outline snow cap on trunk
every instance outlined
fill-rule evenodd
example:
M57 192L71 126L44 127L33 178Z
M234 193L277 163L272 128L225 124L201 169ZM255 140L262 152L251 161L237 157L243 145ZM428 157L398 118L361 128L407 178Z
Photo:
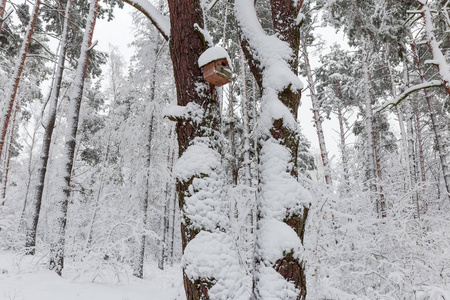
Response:
M231 66L231 60L228 54L224 48L217 46L209 48L204 52L202 53L198 60L198 63L199 67L203 67L211 62L221 59L227 59L228 65Z

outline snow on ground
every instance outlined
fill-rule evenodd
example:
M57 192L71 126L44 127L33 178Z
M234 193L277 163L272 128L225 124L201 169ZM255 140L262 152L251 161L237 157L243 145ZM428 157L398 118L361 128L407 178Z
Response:
M90 276L77 274L70 269L60 277L53 272L46 269L45 265L36 258L21 256L7 252L0 252L0 300L127 300L185 300L180 267L178 266L161 271L156 267L156 263L146 266L146 274L143 280L133 277L122 270L122 274L107 272L108 277L104 276L101 283L93 282Z

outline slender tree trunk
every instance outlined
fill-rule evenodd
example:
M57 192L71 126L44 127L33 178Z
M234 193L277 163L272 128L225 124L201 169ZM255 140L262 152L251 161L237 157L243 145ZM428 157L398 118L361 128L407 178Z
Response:
M251 133L250 123L249 100L247 88L247 73L244 54L241 48L240 51L240 61L242 70L241 75L242 76L241 80L240 93L241 97L243 128L244 149L243 158L243 168L244 172L243 176L245 184L250 187L251 185L251 171L250 148L250 131Z
M372 192L371 198L373 198L376 192L376 176L375 163L373 139L373 122L371 98L370 92L369 65L368 61L369 57L367 46L365 44L364 49L363 69L364 77L364 86L365 108L365 127L367 138L366 144L367 166L367 180L368 178L371 194Z
M26 225L24 221L25 221L26 208L27 208L30 191L31 182L32 178L33 168L32 164L33 160L33 152L34 146L36 142L36 135L40 124L39 123L40 120L36 120L35 126L31 135L27 132L31 139L30 151L28 157L27 177L27 181L25 191L25 198L23 204L21 215L19 222L18 231L20 231L22 225Z
M428 209L428 198L425 194L426 180L425 161L423 147L423 141L421 132L422 128L421 129L419 114L417 110L415 113L415 122L417 141L418 153L419 159L419 163L421 179L421 194L423 195L422 199L423 199L424 205L423 214L424 212L425 214Z
M56 120L57 108L58 100L61 88L61 84L63 76L65 59L67 47L67 40L70 14L70 10L73 2L73 0L69 0L66 4L63 27L59 49L57 66L55 72L56 75L53 81L51 92L49 112L44 134L40 158L38 164L38 176L31 208L31 225L27 227L26 242L25 246L29 255L34 255L35 251L37 229L42 202L44 186L53 132Z
M170 254L169 252L170 260L170 265L172 268L174 261L174 248L175 236L175 232L177 205L177 197L175 191L175 184L173 174L173 170L175 154L175 150L173 149L172 148L171 154L171 158L169 166L170 178L170 185L169 183L170 191L170 200L172 201L171 214L172 223L170 235L171 235L170 244Z
M233 83L231 83L229 89L229 93L228 91L229 97L228 101L229 103L228 112L228 116L230 124L230 144L231 150L231 177L233 185L237 186L239 175L239 163L237 155L237 149L235 131L235 122L234 109L235 103L233 87Z
M0 131L0 157L1 157L5 141L6 135L18 88L20 83L21 77L23 71L28 50L36 23L40 5L41 4L40 0L36 0L27 29L16 63L9 85L7 90L5 99L2 105L2 115L0 121L1 126Z
M1 0L0 5L0 33L1 33L5 19L4 20L6 9L6 4L7 0Z
M426 101L432 128L434 135L439 157L442 171L447 196L450 200L450 170L447 161L447 152L445 146L439 133L439 129L437 125L436 117L431 102L432 100L428 93L428 89L424 89L425 99ZM425 79L422 65L420 61L419 55L415 44L411 44L412 49L414 58L417 68L421 82L425 82Z
M4 205L6 198L6 193L8 180L8 176L10 167L10 162L12 149L15 130L15 125L17 112L19 108L19 101L17 101L16 104L13 117L13 121L11 127L10 136L7 153L6 158L6 165L4 179L4 184L3 188L2 195L1 205Z
M310 91L310 95L312 104L312 108L316 130L318 138L322 162L324 169L325 180L326 184L331 185L332 181L329 163L328 154L326 147L322 124L322 119L320 115L320 107L317 97L313 75L310 65L308 51L307 47L306 34L301 34L300 42L302 49L302 55L304 60L307 77L308 86Z
M146 177L146 183L144 196L140 199L140 207L139 211L140 215L140 222L142 227L144 231L139 239L139 246L135 264L133 272L133 275L139 278L143 278L144 272L144 266L146 238L147 234L146 233L147 227L148 209L150 193L150 174L152 150L152 144L154 127L154 115L153 110L150 114L150 121L148 127L146 151L146 159L145 163ZM163 239L166 237L164 235ZM153 97L154 93L151 97Z
M413 120L413 114L409 103L407 103L407 111L408 115L407 122L407 128L408 150L408 156L410 175L410 182L411 190L416 189L417 183L417 170L415 152L414 133ZM415 191L412 197L413 203L416 207L416 213L418 218L420 218L419 198L418 191Z
M381 218L386 217L385 202L382 184L381 186L382 175L379 156L378 153L376 133L374 129L373 114L370 91L369 59L370 59L367 41L364 43L363 49L364 55L363 62L364 84L365 108L366 126L365 126L367 138L366 147L368 166L368 177L371 194L372 192L371 198L376 200L376 208L377 212ZM378 190L378 197L375 196Z
M160 244L161 249L161 253L160 258L158 262L158 267L162 270L164 269L164 265L167 259L168 244L169 226L169 207L171 203L171 180L167 180L166 185L165 197L164 206L164 212L162 226L162 232L163 230L161 245ZM167 155L167 165L169 166L171 163L171 150L169 147ZM170 140L170 135L169 138Z
M140 219L141 225L145 232L140 237L139 244L139 248L133 272L133 275L139 278L143 278L144 272L145 247L146 243L146 235L148 213L148 209L150 193L150 173L152 150L152 143L154 127L154 113L152 107L156 94L155 95L156 87L156 77L157 57L161 46L161 42L159 34L156 34L155 46L153 50L154 62L151 68L151 83L148 108L150 119L147 130L146 159L145 163L146 175L146 183L144 196L140 200ZM165 248L165 232L161 243L162 251L160 252L164 252ZM157 266L161 267L161 261L159 261ZM163 219L165 218L166 210L164 213Z
M396 107L396 113L398 117L399 126L401 135L402 147L404 158L405 164L406 162L407 170L408 181L410 184L411 180L410 173L411 175L409 156L408 145L405 128L402 109L397 106ZM393 72L391 64L389 57L386 57L386 60L388 68L389 76L391 87L391 94L394 99L397 97L397 92L395 84ZM407 77L405 81L406 82L408 82ZM385 52L389 53L389 51ZM404 73L407 74L407 72Z
M349 177L348 156L346 146L346 142L344 124L344 119L343 114L341 109L341 105L338 105L337 109L337 113L339 125L340 133L340 145L339 145L341 152L341 156L344 175L344 183L346 191L348 192L350 186Z
M56 242L52 243L51 248L49 268L54 271L60 276L64 267L65 230L66 230L68 202L71 195L71 187L70 187L76 144L76 140L80 110L83 93L84 84L86 76L89 59L89 54L92 43L92 38L94 30L98 8L98 0L91 0L89 8L89 13L84 34L73 87L69 105L69 114L67 120L67 127L65 147L63 161L64 170L63 171L61 186L56 197L57 209L56 227L57 233Z

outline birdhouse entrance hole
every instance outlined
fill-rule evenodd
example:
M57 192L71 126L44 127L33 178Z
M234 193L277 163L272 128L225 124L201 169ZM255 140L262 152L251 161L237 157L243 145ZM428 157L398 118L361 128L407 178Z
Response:
M222 59L220 60L211 62L205 66L204 65L203 72L203 76L205 80L214 85L219 87L224 85L230 82L232 74L226 59Z

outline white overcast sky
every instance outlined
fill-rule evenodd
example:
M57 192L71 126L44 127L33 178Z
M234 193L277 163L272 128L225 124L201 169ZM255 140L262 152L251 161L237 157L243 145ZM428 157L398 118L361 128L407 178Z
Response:
M94 34L94 39L98 40L98 49L109 52L110 45L118 48L123 57L128 61L133 54L133 48L128 46L134 39L131 12L135 9L125 3L124 10L115 10L115 19L109 23L104 20L98 20ZM319 153L318 138L314 127L313 116L311 109L311 102L308 91L302 95L302 104L299 111L299 119L303 132L312 143L312 153ZM326 142L330 158L333 161L339 160L340 154L339 155L338 145L339 135L335 132L339 128L336 120L329 120L325 119L323 123ZM346 43L342 34L336 34L333 29L324 29L319 32L329 45L335 43L339 43L345 45ZM313 68L319 65L317 57L311 57ZM306 80L303 81L306 87Z

